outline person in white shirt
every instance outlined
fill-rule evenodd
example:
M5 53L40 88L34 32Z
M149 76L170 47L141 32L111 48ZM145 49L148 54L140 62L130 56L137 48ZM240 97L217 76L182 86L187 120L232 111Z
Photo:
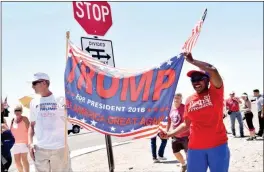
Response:
M51 91L49 90L50 80L48 75L44 73L38 73L34 74L34 77L31 81L32 83L32 87L35 91L35 93L41 95L37 98L34 98L30 103L30 120L29 135L28 139L30 155L34 161L36 172L47 172L51 171L55 172L67 172L72 171L71 167L71 163L69 155L68 145L65 145L65 108L64 103L60 102L55 97ZM65 154L66 152L67 159L65 159ZM35 137L34 142L33 141L33 136Z
M259 126L259 130L257 134L257 135L261 137L261 135L264 139L264 113L263 115L264 109L264 104L263 104L264 102L263 95L261 95L259 90L258 89L254 89L256 90L253 90L254 97L256 97L256 103L258 114Z

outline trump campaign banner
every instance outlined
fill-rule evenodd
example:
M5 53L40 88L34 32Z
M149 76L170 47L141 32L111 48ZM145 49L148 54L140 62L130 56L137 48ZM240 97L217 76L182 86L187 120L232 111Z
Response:
M153 137L161 130L165 130L167 123L168 115L170 111L173 99L178 82L182 67L184 62L184 58L181 54L169 59L163 63L153 68L139 71L133 71L116 68L106 65L94 59L88 54L85 53L69 41L69 49L65 72L65 91L68 117L70 118L70 121L79 125L86 129L93 130L101 133L119 137L131 137L136 139L141 138Z
M133 71L116 68L106 65L94 59L88 54L85 53L68 40L68 55L65 72L65 91L68 117L72 123L76 123L86 129L96 131L105 134L120 137L130 137L135 139L144 138L150 138L157 135L160 130L165 130L167 125L168 116L171 108L174 95L176 90L184 60L182 53L177 56L173 57L153 68L137 71ZM182 48L182 52L191 52L199 37L205 19L207 14L206 8L202 16L193 29L191 35L184 44Z

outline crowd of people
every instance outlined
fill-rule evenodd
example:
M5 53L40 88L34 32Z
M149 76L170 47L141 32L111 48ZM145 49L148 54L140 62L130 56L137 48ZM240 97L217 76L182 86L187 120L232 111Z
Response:
M164 152L165 146L169 137L172 137L172 151L177 159L181 164L181 172L194 172L206 172L209 167L211 172L228 172L229 167L230 155L228 144L227 131L224 124L223 119L226 115L223 108L226 107L226 112L230 117L232 134L236 137L235 124L235 120L237 119L239 123L240 133L240 137L245 137L244 132L242 112L243 113L251 136L247 139L248 141L256 139L256 136L264 137L263 133L264 129L263 102L263 96L260 94L258 89L253 90L254 95L256 98L256 103L258 112L259 126L259 130L257 134L255 132L255 128L253 122L253 115L251 103L248 97L247 93L243 93L240 98L236 97L234 92L230 92L230 98L224 101L224 84L220 75L215 67L210 64L193 59L191 53L185 54L186 61L200 68L201 70L193 70L188 72L187 75L190 79L196 93L187 98L186 104L182 104L182 95L178 93L174 98L174 107L172 107L169 117L167 132L163 132L159 135L162 140L162 145L159 152ZM158 162L156 155L156 145L152 145L157 142L151 142L152 152L154 162ZM182 155L179 151L184 150L186 154L186 160L184 160ZM158 155L163 158L159 160L165 159L162 153ZM172 130L169 129L172 124Z
M250 135L251 136L247 139L248 141L255 140L257 135L258 136L263 137L263 133L264 127L263 128L264 123L263 112L263 95L261 95L258 89L254 89L256 90L253 90L253 94L256 99L255 98L258 113L259 125L259 129L257 133L255 132L255 128L253 122L253 117L254 115L252 111L252 101L254 101L255 100L250 100L247 93L243 93L240 98L235 96L235 92L231 92L230 94L230 98L226 101L227 114L231 115L230 116L231 126L231 130L234 137L236 137L235 124L235 122L236 118L239 124L240 133L240 137L244 137L244 125L243 120L246 120L247 125ZM244 114L243 116L242 118L242 114Z
M224 116L225 118L227 113L230 117L232 134L236 138L235 129L235 119L239 120L240 132L241 133L240 137L245 137L244 132L244 126L243 120L246 120L247 128L249 132L249 138L245 139L248 141L256 140L257 136L264 138L263 130L264 132L263 123L264 117L262 112L263 104L263 96L260 94L258 89L254 89L253 92L255 99L257 100L249 100L247 93L243 93L239 99L239 97L235 97L235 93L233 92L230 93L230 98L225 101L225 105L228 106L224 112ZM183 149L185 153L185 157L188 157L188 145L190 133L189 129L181 133L172 136L172 151L175 156L176 160L181 164L181 172L185 172L187 169L187 164L181 152ZM174 97L174 104L169 115L167 129L168 133L171 127L173 130L180 125L184 120L184 109L185 105L182 102L182 93L177 93ZM164 156L164 152L166 147L167 142L167 138L164 138L161 134L160 138L161 140L161 144L159 148L158 158L157 159L156 151L157 147L156 140L158 136L151 139L151 146L153 161L155 163L159 162L162 160L167 160ZM257 111L258 109L259 128L257 134L253 123L253 119L254 115L251 109L252 108L251 101L256 101ZM237 112L231 110L233 106L229 104L232 99L238 108Z
M176 159L181 163L181 172L200 172L206 172L208 168L213 172L228 172L229 167L230 155L227 133L223 120L223 116L224 106L226 106L227 113L230 117L232 134L236 137L235 124L235 120L238 120L240 131L240 137L244 137L243 114L250 132L250 137L246 140L254 140L258 136L263 136L264 128L263 105L263 97L257 89L253 91L256 98L256 103L258 112L259 126L259 131L255 134L255 128L252 120L254 115L251 109L252 106L247 94L243 93L240 98L236 97L234 92L230 93L230 98L224 102L224 84L222 79L216 68L210 64L193 59L192 53L184 53L186 61L200 68L202 70L193 70L188 72L187 75L190 79L195 92L194 94L188 97L185 104L182 103L182 94L178 93L174 95L174 102L168 117L168 123L167 130L161 133L157 136L151 139L151 146L153 161L158 162L161 160L166 160L164 153L168 138L172 137L172 151ZM30 104L30 110L29 119L22 115L23 111L23 107L19 105L14 108L15 119L12 119L10 127L6 124L4 117L8 113L4 107L3 103L1 103L1 118L2 128L1 132L2 140L1 144L2 154L1 168L7 172L12 162L11 148L14 154L15 164L19 172L29 172L29 164L27 156L28 152L34 163L36 171L72 171L68 146L65 140L65 106L62 105L49 89L50 81L49 76L44 73L35 73L32 82L32 87L40 97L32 100ZM160 137L162 141L157 154L157 137ZM180 150L184 150L186 159L185 160ZM33 136L37 140L33 142Z
M48 75L44 73L37 73L33 75L32 86L36 94L41 96L33 99L30 104L30 110L29 119L25 116L22 115L23 111L23 107L21 105L17 105L14 109L15 116L12 120L9 128L4 118L7 110L4 107L4 102L1 102L1 123L2 127L1 134L2 140L1 144L2 156L1 167L2 171L8 171L12 163L11 149L14 155L15 163L18 172L29 172L28 152L33 161L37 172L61 171L65 171L69 172L72 171L71 166L71 161L69 155L69 149L67 143L65 140L65 107L62 103L61 98L59 99L49 90L50 80ZM35 136L35 140L33 143L33 136Z

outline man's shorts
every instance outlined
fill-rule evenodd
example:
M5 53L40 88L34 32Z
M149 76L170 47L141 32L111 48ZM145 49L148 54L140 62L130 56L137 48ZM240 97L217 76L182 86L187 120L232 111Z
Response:
M55 172L72 172L71 164L70 153L68 147L67 148L53 149L55 150L48 149L44 149L37 146L35 146L35 162L34 160L35 167L35 171L40 172L52 171ZM65 153L67 153L66 157L65 154Z
M177 153L181 151L181 150L185 150L186 153L188 149L188 144L189 140L188 137L176 138L178 137L172 137L172 147L173 153Z
M27 144L23 143L17 143L13 145L11 152L14 154L28 153L29 152L29 148L28 148Z

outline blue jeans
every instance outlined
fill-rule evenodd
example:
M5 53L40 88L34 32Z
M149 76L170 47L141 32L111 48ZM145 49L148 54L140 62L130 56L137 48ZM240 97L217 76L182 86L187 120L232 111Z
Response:
M231 130L233 135L236 135L235 126L235 120L237 119L239 124L240 132L240 136L244 136L243 125L243 121L242 117L241 112L237 111L239 112L233 112L230 114L231 126Z
M156 140L157 136L153 138L151 138L151 145L152 155L153 159L157 159L157 152L156 154L157 149ZM165 148L167 144L167 139L161 139L161 144L159 148L158 155L159 157L163 157L164 155Z
M196 149L198 150L190 149L188 150L187 165L188 172L206 172L209 166L210 172L228 172L229 166L230 156L230 152L227 144L224 144L213 148L205 149Z

